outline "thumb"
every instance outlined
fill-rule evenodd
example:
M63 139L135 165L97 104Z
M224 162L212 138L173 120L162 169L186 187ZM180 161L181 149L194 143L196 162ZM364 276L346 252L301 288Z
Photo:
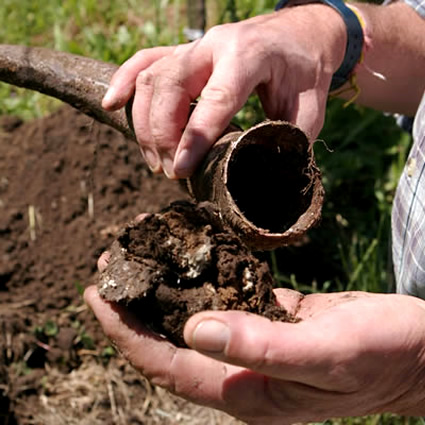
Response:
M303 383L324 389L335 390L335 384L331 377L331 372L340 359L341 349L344 354L344 343L338 344L337 330L330 325L321 330L323 323L319 326L315 326L313 321L305 321L298 323L273 322L263 317L243 312L228 311L226 312L204 312L191 317L187 322L184 333L185 341L189 346L205 355L224 362L244 367L262 374L279 379Z

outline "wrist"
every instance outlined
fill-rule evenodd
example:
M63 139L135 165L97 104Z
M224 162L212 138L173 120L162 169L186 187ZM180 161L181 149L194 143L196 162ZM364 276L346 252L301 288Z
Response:
M344 21L340 14L334 9L322 3L314 3L292 8L294 11L305 15L305 19L309 21L309 27L312 31L309 35L312 39L310 42L319 44L317 50L322 52L322 62L326 67L325 71L334 74L342 64L345 54L347 42L347 33Z
M286 6L301 6L301 9L308 7L312 2L324 6L329 9L327 13L324 8L316 18L317 22L322 17L327 16L326 21L326 29L333 35L340 34L330 42L331 49L330 52L334 52L336 60L330 63L340 63L340 66L334 70L330 90L335 90L340 88L349 80L357 65L361 61L364 38L364 22L359 12L356 8L344 3L344 0L280 0L276 7L276 11ZM340 18L339 23L332 23L331 19L332 13L328 13L332 9ZM319 29L314 24L315 34L321 34ZM342 20L345 31L341 33L341 22ZM341 52L344 52L341 61ZM345 43L341 42L345 39Z

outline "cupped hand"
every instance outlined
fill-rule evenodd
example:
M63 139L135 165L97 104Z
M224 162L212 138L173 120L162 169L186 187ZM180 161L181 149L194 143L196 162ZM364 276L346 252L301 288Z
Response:
M200 313L190 318L185 327L185 340L192 349L177 348L166 340L148 330L137 318L123 307L106 302L100 298L95 287L88 287L84 297L100 322L106 334L133 366L154 383L194 402L220 409L251 424L291 424L297 422L318 421L331 417L354 416L387 411L411 415L425 415L425 302L409 296L353 292L304 296L294 291L283 289L276 290L278 302L302 319L298 324L273 322L255 315L233 311ZM103 268L108 257L102 256L98 263Z
M103 101L103 107L112 110L123 107L134 94L134 100L132 109L134 129L144 157L154 172L164 171L169 178L181 178L190 176L200 161L226 128L230 120L244 104L251 93L257 90L266 113L271 119L283 119L297 124L314 140L323 124L327 96L332 75L341 63L344 54L346 35L343 21L337 12L325 5L315 4L297 8L293 8L235 23L214 27L201 39L189 44L141 50L120 67L111 81L110 88ZM197 105L189 119L190 103L198 99Z

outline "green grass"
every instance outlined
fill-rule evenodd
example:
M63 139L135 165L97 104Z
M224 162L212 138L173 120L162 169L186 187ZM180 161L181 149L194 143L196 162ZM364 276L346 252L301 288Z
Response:
M339 101L331 101L328 107L326 124L321 134L331 152L319 144L316 149L317 160L322 169L324 185L327 192L327 199L324 209L324 222L328 223L332 230L330 234L334 239L345 274L339 285L346 289L378 292L387 291L392 278L389 257L389 247L391 207L399 177L402 171L411 141L410 136L399 129L392 117L385 116L379 112L355 106L344 109Z
M299 248L290 248L283 253L281 249L271 254L269 259L280 284L307 292L342 290L388 291L391 284L391 266L389 260L390 211L396 185L409 148L410 138L399 130L392 119L374 111L354 106L344 109L341 102L334 100L329 103L326 124L320 136L327 144L317 143L315 149L327 194L323 212L322 225L310 234L311 243L317 247L326 262L326 272L323 277L302 276L291 270L283 270L277 266L279 257L290 253L295 258L299 257ZM120 64L142 47L171 44L184 41L183 31L186 21L184 10L186 2L182 0L156 0L152 1L130 0L52 0L45 2L30 0L2 0L0 11L0 43L20 44L53 48ZM57 108L61 104L40 94L0 84L0 114L15 114L27 119L43 116ZM238 20L273 10L274 0L212 0L207 2L208 12L208 25ZM376 415L366 418L348 418L324 423L337 425L372 424L394 425L409 424L423 424L423 420L387 415ZM235 119L243 126L247 127L263 119L258 100L253 97Z

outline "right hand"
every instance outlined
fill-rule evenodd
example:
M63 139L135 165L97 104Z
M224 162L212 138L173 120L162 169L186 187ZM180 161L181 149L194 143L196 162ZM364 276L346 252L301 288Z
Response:
M133 120L136 135L144 157L154 172L164 171L169 178L182 178L190 176L204 156L226 128L232 118L244 104L252 92L256 89L268 118L286 120L296 124L309 135L310 139L315 139L323 125L327 97L332 75L341 63L345 52L346 32L344 24L338 13L328 6L319 4L312 4L287 9L236 23L214 27L201 39L189 44L141 50L120 67L111 80L110 88L103 101L103 107L113 110L123 107L134 93ZM198 103L189 119L190 104L199 97Z
M185 339L191 349L179 348L149 330L138 317L124 306L104 301L94 285L85 289L85 299L102 325L104 332L131 364L152 382L196 403L220 409L250 424L273 424L286 425L302 422L322 421L331 417L358 416L374 413L390 412L418 416L425 415L425 301L410 296L354 292L304 295L287 289L274 290L279 303L303 320L298 323L271 322L266 318L238 311L205 311L191 317L185 327ZM104 255L99 261L100 269L104 268L108 257Z

